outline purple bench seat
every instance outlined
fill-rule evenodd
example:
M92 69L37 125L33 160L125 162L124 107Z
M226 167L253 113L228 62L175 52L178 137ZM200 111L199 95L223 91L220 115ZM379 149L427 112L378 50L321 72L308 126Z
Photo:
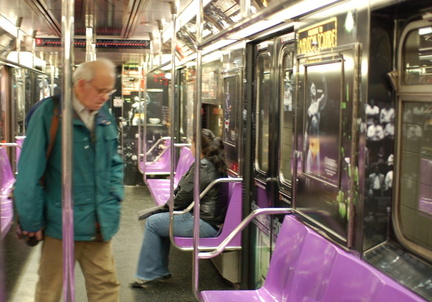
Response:
M403 302L426 301L421 298L389 277L380 272L370 265L343 250L321 236L298 221L292 216L286 216L279 234L266 279L262 287L256 290L233 290L228 291L210 290L201 292L203 301L222 302L278 301L307 302L326 302L349 301Z
M170 179L144 179L154 200L157 206L166 203L170 196ZM194 156L191 151L188 147L181 147L180 155L174 177L174 188L177 186L183 175L187 172L191 165L195 161Z
M0 195L1 233L1 240L9 230L12 223L13 213L13 208L12 201L9 197L15 180L11 167L7 153L5 148L0 147Z
M153 162L140 162L140 167L142 172L146 175L165 175L170 174L171 168L171 138L164 138L163 150L156 160Z
M214 237L200 238L199 241L199 250L212 250L222 243L223 240L238 226L242 219L242 183L238 182L230 182L228 185L228 206L226 215L224 225L219 235ZM193 238L189 237L174 237L176 244L183 249L193 249ZM241 233L239 233L230 243L227 249L232 250L237 250L241 248Z

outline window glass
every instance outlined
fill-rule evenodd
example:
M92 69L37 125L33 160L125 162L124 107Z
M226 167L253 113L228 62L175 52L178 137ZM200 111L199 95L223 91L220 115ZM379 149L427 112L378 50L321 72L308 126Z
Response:
M408 34L403 47L403 74L402 83L409 85L428 85L432 84L432 26L428 27L424 27L413 30Z
M400 217L401 221L401 230L408 239L419 245L432 251L432 238L431 234L432 226L432 148L432 102L410 102L403 104L401 153L400 165L401 169L399 182L401 188L399 205L401 213Z
M280 84L281 82L280 90L281 110L280 108L281 114L280 152L279 163L281 179L284 182L290 182L291 176L291 161L292 151L293 117L294 119L293 110L293 72L292 53L287 51L283 57Z
M256 154L257 168L265 173L268 169L269 128L270 97L271 93L270 70L270 56L266 53L261 53L258 57L256 68L257 101L256 122L257 126L256 145Z
M241 126L240 123L239 113L238 111L240 99L238 93L238 88L240 84L240 79L238 75L232 76L224 78L224 102L223 106L224 116L224 128L223 135L224 141L233 145L234 147L237 143L238 135Z

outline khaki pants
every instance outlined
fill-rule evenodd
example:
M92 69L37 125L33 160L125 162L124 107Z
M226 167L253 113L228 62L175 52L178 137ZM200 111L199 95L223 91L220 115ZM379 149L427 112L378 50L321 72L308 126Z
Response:
M85 279L88 301L91 302L118 302L120 285L118 281L115 266L112 250L111 241L105 242L90 242L76 241L74 244L74 252L75 260L79 263ZM53 237L45 237L43 243L40 264L38 272L39 278L36 288L35 302L59 302L62 296L63 280L63 267L62 240L51 238Z

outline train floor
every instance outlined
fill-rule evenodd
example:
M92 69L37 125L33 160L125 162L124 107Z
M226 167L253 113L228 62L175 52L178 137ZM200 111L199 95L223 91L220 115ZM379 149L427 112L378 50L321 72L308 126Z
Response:
M130 282L133 281L143 236L144 222L137 222L136 215L138 210L152 206L153 202L146 186L127 186L122 213L122 218L120 232L113 238L113 245L118 275L121 284L120 295L120 302L144 301L155 302L159 301L168 302L197 301L192 291L192 252L185 252L172 248L170 252L170 268L173 278L162 283L152 285L145 288L135 289L130 287ZM34 291L37 278L37 270L41 244L33 248L28 247L22 242L16 239L12 229L6 236L3 242L3 248L5 261L6 297L6 302L28 302L33 301ZM200 269L200 290L215 289L234 289L234 285L223 278L210 260L203 260L199 261ZM75 271L75 301L87 302L83 276L77 264Z

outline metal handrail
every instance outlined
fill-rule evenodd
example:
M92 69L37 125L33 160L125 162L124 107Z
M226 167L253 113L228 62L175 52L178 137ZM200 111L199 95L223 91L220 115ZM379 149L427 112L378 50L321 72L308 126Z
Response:
M165 137L162 137L157 140L155 144L153 144L153 145L146 153L146 155L148 155L163 141L165 141L172 138L168 136ZM143 154L140 154L140 156L143 156Z
M0 143L0 146L9 147L18 147L20 149L23 147L16 143Z
M199 268L198 263L200 259L210 259L215 257L222 253L227 245L257 216L264 214L270 215L279 214L290 214L297 213L296 209L290 208L260 208L262 209L257 209L252 212L245 218L242 221L225 239L215 250L211 251L200 252L196 250L197 246L194 246L193 261L193 278L194 282L193 287L194 293L198 300L202 302L202 296L199 290Z
M198 252L198 259L210 259L215 257L222 253L227 245L257 216L265 214L267 215L284 214L290 214L297 211L292 208L260 208L262 209L257 209L252 212L245 218L242 221L226 238L214 251Z
M162 137L154 144L153 144L151 148L147 151L145 155L141 153L140 154L140 158L146 157L148 155L163 141L165 141L169 139L171 139L171 137ZM161 157L166 153L169 148L170 150L170 146L166 147L164 145L164 148L162 152L152 161L151 162L145 161L145 165L153 164L154 163L160 160Z
M146 165L150 165L155 163L159 161L162 156L171 148L169 147L168 147L164 148L164 149L157 157L156 156L154 160L150 162L146 161L145 164Z
M179 148L182 147L190 147L191 145L191 143L174 143L174 146Z
M185 251L189 251L192 249L188 248L181 247L175 242L174 235L174 221L173 219L174 215L181 215L190 212L193 208L195 204L194 200L186 209L179 211L175 211L173 210L171 215L170 220L169 234L171 242L174 246L180 250ZM200 194L200 199L204 197L216 184L223 183L239 182L243 181L243 178L233 178L228 177L224 178L219 178L213 181L208 185L206 187ZM194 236L196 235L195 233L195 229L199 229L199 224L197 227L194 223ZM198 237L199 235L199 231L197 233ZM208 250L208 248L204 249Z

